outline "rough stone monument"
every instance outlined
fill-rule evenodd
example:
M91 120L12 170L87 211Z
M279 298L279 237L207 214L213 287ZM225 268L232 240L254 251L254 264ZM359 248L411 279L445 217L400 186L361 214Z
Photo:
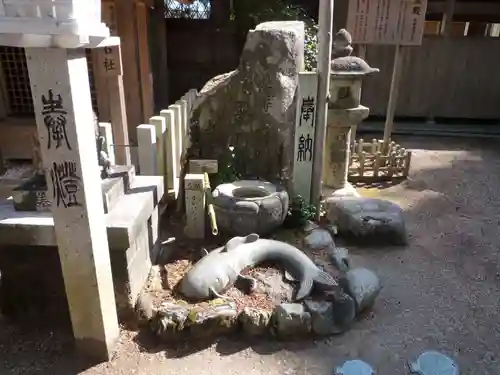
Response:
M228 145L234 146L234 151L241 159L241 166L243 177L259 177L273 182L290 180L292 173L293 151L293 137L296 107L295 96L298 83L298 73L303 70L304 50L304 26L303 22L269 22L260 24L248 34L238 68L234 71L215 77L206 84L199 94L192 119L193 134L197 134L198 139L190 153L192 158L211 159L220 159L227 151Z

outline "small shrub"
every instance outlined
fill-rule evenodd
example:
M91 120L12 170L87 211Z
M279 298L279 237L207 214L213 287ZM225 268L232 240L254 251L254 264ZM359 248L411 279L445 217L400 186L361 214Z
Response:
M283 225L287 228L299 228L305 226L309 220L314 220L316 215L316 208L313 204L308 204L304 198L299 195L295 195L291 200L287 216Z

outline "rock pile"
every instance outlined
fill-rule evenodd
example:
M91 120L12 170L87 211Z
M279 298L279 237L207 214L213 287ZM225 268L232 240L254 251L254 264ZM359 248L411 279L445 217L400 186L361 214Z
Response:
M325 336L343 333L351 327L357 314L371 307L382 288L379 278L370 270L363 268L353 268L346 249L336 248L332 237L328 231L318 227L310 226L310 232L304 241L310 250L324 249L329 258L329 264L337 268L335 275L340 280L338 289L314 294L306 300L298 302L278 301L272 310L255 307L238 308L236 302L229 297L225 299L219 298L203 304L193 305L180 301L162 303L150 321L151 330L164 342L183 338L198 339L218 336L239 331L251 336L271 334L282 339L302 338L306 336ZM267 285L269 295L281 295L275 281ZM318 266L327 270L326 265L317 262Z

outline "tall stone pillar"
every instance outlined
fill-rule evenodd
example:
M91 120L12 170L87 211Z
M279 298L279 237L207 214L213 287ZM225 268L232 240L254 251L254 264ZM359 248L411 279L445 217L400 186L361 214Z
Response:
M58 247L74 335L77 347L84 354L97 360L107 360L119 334L105 220L104 215L100 173L98 164L87 63L84 49L44 48L26 48L26 54L41 152L47 180L48 198L52 198L52 210Z

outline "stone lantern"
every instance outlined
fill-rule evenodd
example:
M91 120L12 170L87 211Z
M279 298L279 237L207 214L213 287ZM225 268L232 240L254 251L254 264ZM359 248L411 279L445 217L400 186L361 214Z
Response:
M347 181L350 156L351 136L352 130L364 119L369 116L369 108L360 104L362 80L366 75L380 71L370 67L363 59L350 55L353 50L351 46L352 40L350 34L342 28L335 36L332 54L330 84L330 92L328 102L328 117L325 150L324 176L323 181L324 186L334 190L332 196L357 196L356 191Z

